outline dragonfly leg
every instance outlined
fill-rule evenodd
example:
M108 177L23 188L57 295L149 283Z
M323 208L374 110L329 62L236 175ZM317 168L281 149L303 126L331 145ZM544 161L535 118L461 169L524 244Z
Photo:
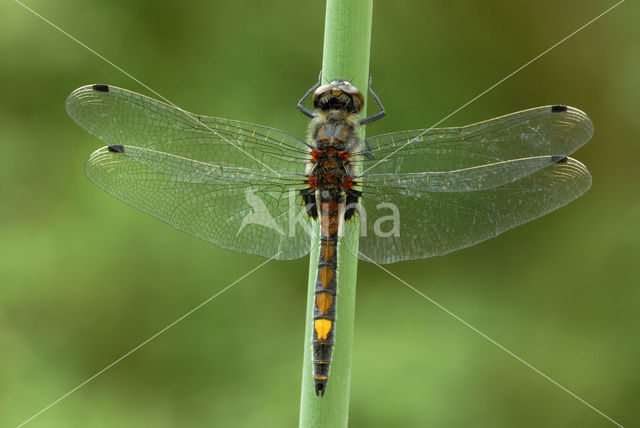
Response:
M383 106L379 98L372 88L371 81L372 83L372 78L370 75L368 89L371 93L379 107L380 107L381 111L368 117L366 117L360 120L359 123L361 125L373 122L384 117L386 114L385 108Z
M352 153L360 154L364 155L367 159L371 160L375 159L374 158L373 152L367 139L366 138L361 142L357 141L346 149Z
M312 118L316 117L315 113L307 108L303 104L307 97L308 98L311 93L320 86L322 78L322 71L321 71L317 82L309 89L307 91L300 100L297 105L297 109L306 115Z
M372 160L374 160L374 156L368 141L369 140L365 138L364 143L364 149L363 153L367 159Z

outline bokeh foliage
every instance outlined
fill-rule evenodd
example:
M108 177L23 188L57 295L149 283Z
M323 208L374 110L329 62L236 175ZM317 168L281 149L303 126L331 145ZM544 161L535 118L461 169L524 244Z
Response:
M9 0L0 7L0 426L15 426L261 262L260 258L228 252L181 234L109 197L84 178L83 162L100 143L76 126L64 112L64 99L75 87L99 81L146 93L143 88ZM639 55L638 5L627 2L442 124L466 124L537 105L565 103L585 110L595 122L596 136L574 156L586 164L595 178L591 191L568 207L496 239L448 256L393 265L389 269L624 425L639 425L640 295L640 196ZM303 345L307 260L269 264L34 420L29 426L181 426L291 426L297 424ZM269 1L212 2L35 0L28 5L177 104L192 111L269 125L304 135L307 121L295 110L295 101L316 78L321 62L324 2ZM488 426L606 426L607 421L375 267L362 262L359 271L350 425L357 427ZM389 117L367 128L368 135L431 125L614 3L605 1L415 2L375 2L371 63L375 87L386 105Z

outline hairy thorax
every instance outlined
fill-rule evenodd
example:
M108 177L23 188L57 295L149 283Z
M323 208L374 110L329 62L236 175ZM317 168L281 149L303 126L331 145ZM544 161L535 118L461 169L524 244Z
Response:
M322 199L340 202L345 191L353 186L353 171L351 163L351 150L358 146L357 123L353 115L337 110L331 110L323 113L311 123L310 129L309 142L312 147L309 165L309 174L310 186L320 191Z

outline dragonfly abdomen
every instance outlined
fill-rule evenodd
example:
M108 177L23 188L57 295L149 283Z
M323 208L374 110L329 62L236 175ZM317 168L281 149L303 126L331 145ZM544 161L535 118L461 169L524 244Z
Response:
M330 200L325 200L320 199L319 210L321 237L318 262L317 276L315 290L313 348L314 381L316 395L324 395L329 375L329 368L332 356L335 329L334 324L336 312L337 276L337 255L338 233L340 219L341 203Z
M353 184L353 179L350 173L350 143L356 138L355 125L345 116L337 119L329 117L315 124L315 130L311 133L314 139L311 155L309 178L309 188L303 195L309 216L319 216L321 235L315 291L313 330L313 358L315 391L318 396L324 395L328 381L335 336L336 300L337 294L337 268L338 232L345 202L354 202L350 192Z

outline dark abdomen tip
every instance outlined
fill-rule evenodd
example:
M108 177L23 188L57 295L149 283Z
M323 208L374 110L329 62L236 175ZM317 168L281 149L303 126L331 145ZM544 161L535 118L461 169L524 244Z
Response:
M105 84L94 84L93 86L93 90L101 92L109 92L109 86Z
M325 395L324 394L326 389L327 380L325 379L321 380L315 379L315 390L316 396L320 397Z
M567 106L565 105L553 105L551 111L554 112L566 112L567 110Z

